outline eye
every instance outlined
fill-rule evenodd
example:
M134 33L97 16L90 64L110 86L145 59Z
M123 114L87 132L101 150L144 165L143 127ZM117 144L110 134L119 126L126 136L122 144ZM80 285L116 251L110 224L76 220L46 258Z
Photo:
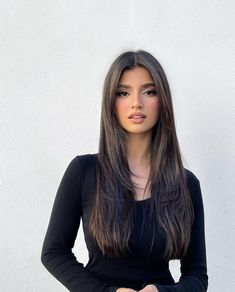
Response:
M148 96L152 96L157 95L157 91L155 90L149 90L144 93L148 95Z
M120 92L116 92L115 95L118 96L124 96L124 97L128 95L128 92L122 91L118 91Z

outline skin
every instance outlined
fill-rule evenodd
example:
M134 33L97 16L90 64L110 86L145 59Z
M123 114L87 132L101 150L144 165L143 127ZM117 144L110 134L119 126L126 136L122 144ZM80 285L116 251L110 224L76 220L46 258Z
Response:
M137 186L135 196L137 201L143 199L149 196L149 190L146 184L150 169L151 132L154 126L158 121L160 112L160 101L157 93L157 89L150 73L146 68L140 67L134 67L136 68L125 70L121 75L116 92L115 111L118 121L122 128L128 133L127 144L127 155L129 167L133 174L132 179ZM137 111L142 113L147 116L142 123L134 124L129 118L128 120L129 115ZM155 292L159 290L154 285L150 284L138 292ZM118 292L136 292L132 289L123 287L116 290ZM144 86L147 84L151 84L153 85Z
M135 142L144 138L145 142L144 141L145 146L142 150L142 153L149 149L148 147L146 150L146 146L150 146L150 140L147 141L147 137L149 140L152 128L156 123L159 117L159 110L160 104L159 99L157 93L157 89L150 73L148 70L142 67L135 67L137 68L126 70L123 72L119 81L117 90L116 91L115 109L118 120L121 126L128 132L130 139L135 139ZM128 118L129 115L135 112L135 111L139 111L147 116L144 122L140 124L133 124ZM154 84L152 85L145 85L146 84ZM134 150L134 155L136 152ZM124 87L128 86L128 88Z

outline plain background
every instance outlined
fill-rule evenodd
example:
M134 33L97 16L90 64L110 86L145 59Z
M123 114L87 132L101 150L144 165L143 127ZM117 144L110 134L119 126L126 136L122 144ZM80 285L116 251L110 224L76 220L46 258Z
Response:
M67 291L54 277L50 275L40 262L41 249L57 187L68 164L76 155L98 152L100 109L103 81L110 65L116 56L127 50L144 49L150 52L160 61L168 77L172 92L178 137L185 165L200 179L205 209L207 255L210 292L232 292L235 284L234 212L235 208L235 189L234 176L235 162L234 151L235 147L234 134L235 87L234 76L235 26L234 1L172 1L168 0L90 1L44 1L0 1L0 87L1 159L0 163L1 175L0 223L1 245L0 290L4 292L22 291L49 292ZM87 263L87 253L80 230L74 251L80 262ZM170 264L175 278L179 277L178 262Z

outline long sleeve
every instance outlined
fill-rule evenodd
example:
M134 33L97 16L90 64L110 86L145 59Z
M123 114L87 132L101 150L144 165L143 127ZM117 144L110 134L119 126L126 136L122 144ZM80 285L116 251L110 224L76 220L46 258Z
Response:
M155 284L159 291L160 292L202 292L207 291L208 283L206 255L204 223L204 211L201 190L199 181L196 177L191 175L190 183L189 187L192 195L192 199L194 208L194 220L192 228L191 238L189 246L187 253L184 258L181 259L181 276L178 283L171 285L159 285Z
M52 210L47 231L43 244L41 255L41 261L48 271L70 291L75 292L112 292L116 291L117 287L111 287L99 279L95 278L92 274L88 272L82 263L78 262L72 251L79 227L82 210L80 189L81 183L81 168L79 158L77 155L69 164L63 176L57 191Z

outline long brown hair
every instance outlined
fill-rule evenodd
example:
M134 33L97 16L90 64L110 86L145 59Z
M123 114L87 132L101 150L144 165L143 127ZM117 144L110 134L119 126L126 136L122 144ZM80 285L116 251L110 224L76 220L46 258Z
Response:
M151 191L151 211L148 218L159 224L165 233L166 243L163 258L167 260L182 257L186 252L189 243L193 218L193 209L180 152L175 126L173 108L169 85L163 69L159 62L149 53L142 50L125 52L118 56L111 66L106 76L103 89L103 95L101 115L99 148L97 164L97 192L93 211L90 220L90 231L104 255L119 256L129 251L128 243L133 226L133 216L135 208L134 187L126 155L126 142L127 134L118 122L114 110L114 106L116 95L116 89L121 75L124 70L140 66L144 67L150 72L155 83L160 101L160 114L159 119L153 129L152 134L150 175L148 179ZM152 245L156 231L154 227Z

